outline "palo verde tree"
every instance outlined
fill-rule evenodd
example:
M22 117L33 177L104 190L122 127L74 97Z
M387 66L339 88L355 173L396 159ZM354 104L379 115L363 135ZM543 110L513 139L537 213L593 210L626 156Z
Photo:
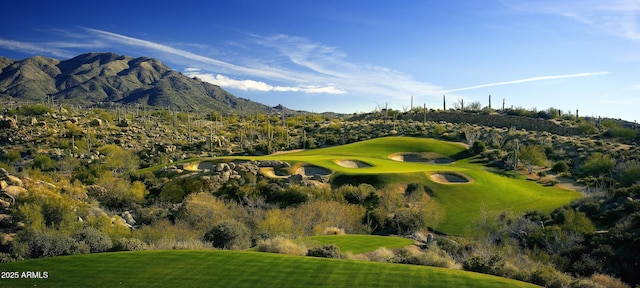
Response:
M544 150L545 149L538 145L532 145L526 146L521 148L518 153L519 160L527 167L529 175L533 172L533 168L536 166L541 166L546 165L547 159Z

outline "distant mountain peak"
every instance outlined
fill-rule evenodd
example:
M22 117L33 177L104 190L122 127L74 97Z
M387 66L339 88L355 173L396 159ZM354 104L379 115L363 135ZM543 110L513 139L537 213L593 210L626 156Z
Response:
M168 107L190 110L215 111L225 113L249 112L268 113L273 112L274 108L232 95L218 86L190 78L170 69L167 65L157 59L146 57L135 58L110 52L93 52L79 55L63 61L55 59L37 56L17 61L0 56L0 97L12 97L16 99L43 101L49 96L61 103L88 105L106 105L113 103Z

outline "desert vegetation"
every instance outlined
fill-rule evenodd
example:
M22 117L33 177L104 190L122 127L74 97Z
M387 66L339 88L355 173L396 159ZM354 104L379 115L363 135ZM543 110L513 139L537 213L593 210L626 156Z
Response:
M469 105L462 111L388 111L339 117L317 114L227 114L130 106L83 109L68 106L6 102L0 121L0 178L3 186L0 195L0 261L14 265L35 258L116 251L246 249L276 253L433 266L485 273L551 287L640 284L638 277L640 218L640 154L638 148L638 130L624 122L553 115L554 109L533 113L488 110ZM412 241L399 246L374 238L343 238L372 234Z

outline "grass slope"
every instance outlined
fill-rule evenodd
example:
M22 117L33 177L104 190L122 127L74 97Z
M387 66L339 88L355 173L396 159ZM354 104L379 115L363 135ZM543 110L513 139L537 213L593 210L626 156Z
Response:
M410 239L406 238L387 236L348 234L350 235L330 235L316 236L301 238L297 241L304 243L308 246L317 246L330 244L334 244L340 248L341 252L350 252L354 254L360 254L374 251L381 247L385 247L389 249L401 248L407 246L412 245L414 241Z
M199 287L417 287L421 286L438 287L537 287L531 284L493 276L463 271L431 267L293 256L266 253L227 251L147 251L143 252L131 252L92 254L47 258L0 264L0 271L39 271L48 273L48 279L0 279L0 287Z

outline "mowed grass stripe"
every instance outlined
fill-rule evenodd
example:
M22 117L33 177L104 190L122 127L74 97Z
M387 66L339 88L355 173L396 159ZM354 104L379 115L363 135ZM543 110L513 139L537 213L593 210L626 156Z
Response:
M0 279L1 287L176 287L417 287L421 286L438 287L535 287L534 285L498 277L457 270L420 266L294 256L266 253L229 251L147 251L141 252L107 253L56 257L1 264L0 271L47 271L50 276L46 279Z

